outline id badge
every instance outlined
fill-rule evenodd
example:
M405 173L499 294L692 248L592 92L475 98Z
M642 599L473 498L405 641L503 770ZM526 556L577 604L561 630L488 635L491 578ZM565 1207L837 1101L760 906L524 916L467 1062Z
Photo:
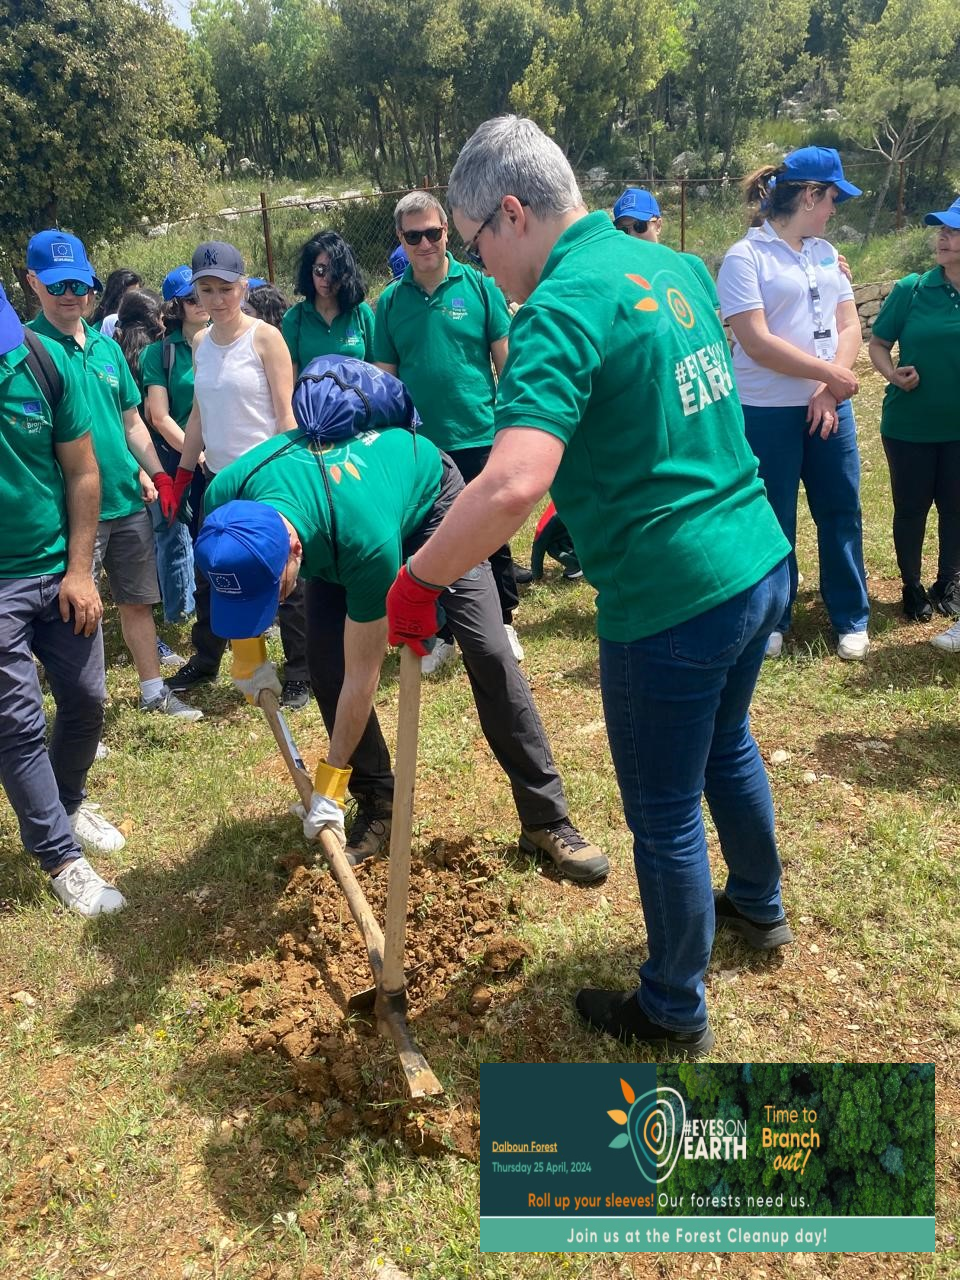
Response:
M830 329L814 330L815 355L820 359L827 361L832 361L835 354L835 350L832 338L832 332Z

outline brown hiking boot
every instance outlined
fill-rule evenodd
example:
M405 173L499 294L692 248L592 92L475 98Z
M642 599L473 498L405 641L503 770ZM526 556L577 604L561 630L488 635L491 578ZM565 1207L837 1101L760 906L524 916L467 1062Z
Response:
M391 826L391 810L380 803L360 800L345 849L345 854L350 865L355 866L369 859L389 850Z
M609 860L597 847L584 839L568 819L562 819L539 828L522 827L518 846L524 853L547 854L563 876L578 883L591 884L604 879L609 873Z

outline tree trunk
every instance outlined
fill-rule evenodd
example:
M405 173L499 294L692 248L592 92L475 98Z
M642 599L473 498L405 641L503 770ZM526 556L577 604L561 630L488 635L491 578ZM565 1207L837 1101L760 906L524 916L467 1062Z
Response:
M329 165L338 176L342 176L344 170L342 154L334 123L325 115L321 115L320 120L323 131L327 149Z
M951 138L953 130L951 125L947 124L944 129L937 165L935 184L938 187L942 187L944 182L944 173L948 157Z
M894 155L886 157L888 161L888 166L879 190L876 203L870 217L866 232L866 239L871 238L874 234L879 215L884 205L892 179L894 168L897 162Z
M439 181L444 170L442 143L441 118L440 108L438 104L434 109L433 128L433 142L435 163L438 180Z

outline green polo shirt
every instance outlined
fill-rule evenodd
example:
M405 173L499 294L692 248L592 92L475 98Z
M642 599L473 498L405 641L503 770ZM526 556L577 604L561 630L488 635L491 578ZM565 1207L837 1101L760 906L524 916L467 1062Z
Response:
M93 443L101 474L101 520L117 519L140 511L144 506L139 479L139 465L127 447L122 415L127 409L139 407L142 397L119 346L113 339L107 338L82 321L86 342L82 348L72 336L65 335L46 320L42 312L28 325L31 329L58 344L68 357L78 377L92 416Z
M448 251L448 274L433 293L428 295L414 279L412 265L381 294L377 304L373 360L396 366L399 378L406 384L422 419L424 433L443 451L491 445L493 438L496 385L490 359L490 345L508 335L510 318L503 295L493 280L456 261Z
M172 362L169 371L163 369L163 341L153 342L142 351L140 359L140 372L144 390L151 386L161 386L167 390L171 415L181 429L185 428L193 404L194 394L194 372L192 348L179 327L172 330L168 337L172 350Z
M332 521L317 449L296 429L254 447L219 473L205 492L206 513L238 497L267 503L289 520L300 536L304 550L301 573L305 579L321 579L344 586L348 617L359 623L374 621L384 616L386 595L402 563L402 544L423 524L439 493L442 469L439 453L430 441L398 426L381 432L370 431L321 451L335 517Z
M655 634L707 611L753 585L790 552L758 477L757 462L747 444L727 344L712 301L683 258L669 248L622 235L602 210L579 219L561 235L549 256L536 289L514 318L508 361L500 382L496 413L497 430L526 425L560 438L566 448L550 492L568 528L587 578L597 590L598 630L603 639L625 643Z
M336 355L351 356L361 360L373 360L374 313L369 304L363 301L349 312L338 314L329 325L317 310L311 300L303 300L287 310L282 318L281 329L295 366L300 372L312 360L323 355Z
M63 477L56 459L54 446L81 438L91 430L91 417L76 374L58 343L46 343L63 383L63 393L53 413L27 363L28 349L24 343L0 357L0 578L9 579L59 574L66 570L68 525Z
M720 304L715 282L705 262L697 255L685 252L678 251L680 257L697 277L708 296L711 300L715 309L719 310Z
M899 364L915 366L919 375L919 385L909 393L891 384L886 388L881 419L881 434L899 440L932 443L960 440L960 291L950 283L940 266L922 275L911 274L897 282L873 324L873 335L899 346Z

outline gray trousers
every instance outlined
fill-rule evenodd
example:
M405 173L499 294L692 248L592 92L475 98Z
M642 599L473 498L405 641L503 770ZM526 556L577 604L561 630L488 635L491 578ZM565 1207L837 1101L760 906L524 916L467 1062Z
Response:
M514 658L503 625L501 607L489 563L485 561L444 591L439 600L463 657L484 736L510 782L517 811L523 826L540 826L567 817L567 805L550 747L529 687ZM307 645L311 684L329 734L332 730L344 674L343 636L347 602L342 586L314 579L306 585ZM350 792L357 798L388 808L393 796L393 777L388 750L373 710L351 762ZM432 535L464 483L455 467L444 457L444 474L440 493L426 521L403 548L407 557Z
M21 579L0 579L0 781L17 816L23 845L39 859L42 868L48 872L81 855L68 821L85 797L84 782L96 751L103 724L106 693L102 629L90 637L74 634L74 620L64 623L59 612L60 575ZM41 688L34 656L42 662L57 709L48 752L45 740L45 721Z

